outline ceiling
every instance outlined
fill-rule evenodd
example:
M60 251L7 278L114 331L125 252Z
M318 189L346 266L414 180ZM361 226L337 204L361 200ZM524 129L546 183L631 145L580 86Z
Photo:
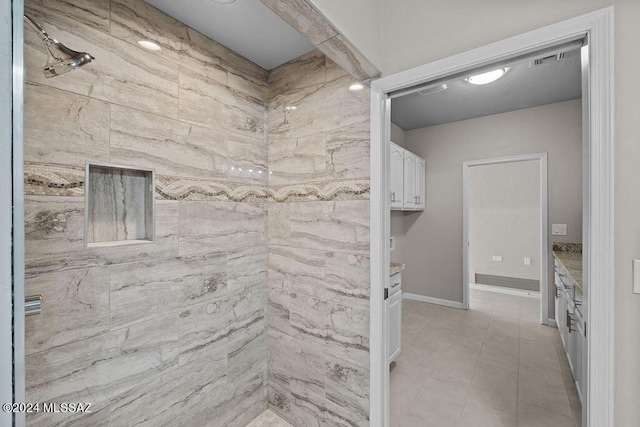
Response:
M264 68L270 70L304 54L314 49L313 45L259 0L237 0L233 3L223 4L218 3L213 0L144 0L150 4Z
M532 65L535 57L508 64L509 70L503 77L494 82L484 85L472 85L463 78L445 82L447 89L440 92L421 95L416 93L392 99L391 121L405 130L415 129L548 104L574 99L581 98L581 68L580 49L574 47L572 51L564 52L564 58L545 60L541 65ZM541 56L548 57L549 53Z

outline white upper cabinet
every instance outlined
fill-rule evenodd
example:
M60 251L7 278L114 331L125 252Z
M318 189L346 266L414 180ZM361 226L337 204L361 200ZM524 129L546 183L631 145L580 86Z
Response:
M391 209L402 209L403 207L404 196L403 192L404 166L404 149L391 142L390 147L390 203Z
M404 160L404 203L403 207L406 209L415 209L417 203L416 185L416 181L415 177L416 173L416 155L408 151L405 151Z
M425 198L426 194L425 190L426 178L426 164L425 159L416 156L416 171L415 175L416 181L415 185L416 195L416 208L419 209L424 210L425 206Z
M391 142L390 145L390 208L393 210L424 210L425 206L425 160L397 145Z

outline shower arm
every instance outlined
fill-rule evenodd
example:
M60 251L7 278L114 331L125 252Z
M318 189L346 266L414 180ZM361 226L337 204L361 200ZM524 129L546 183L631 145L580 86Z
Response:
M34 20L26 14L23 14L24 18L26 22L30 24L31 28L37 33L44 43L50 46L53 46L57 44L57 41L49 36L43 28Z

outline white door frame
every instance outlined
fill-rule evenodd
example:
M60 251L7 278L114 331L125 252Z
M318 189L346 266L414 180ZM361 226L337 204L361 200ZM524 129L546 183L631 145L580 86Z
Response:
M614 165L613 146L614 142L613 29L613 6L555 24L372 81L371 87L371 235L370 390L370 419L372 427L389 425L388 395L389 371L385 358L386 339L385 335L384 284L389 274L389 259L388 240L390 223L389 162L390 104L389 93L419 84L460 73L585 37L589 39L589 145L590 159L589 194L590 198L589 241L586 250L590 291L588 303L588 355L589 359L586 425L592 427L614 425L614 373L613 369L614 335L614 289L613 285L614 237Z
M548 206L547 165L547 152L542 153L519 155L488 159L463 161L463 309L469 309L469 244L469 172L471 167L530 161L538 161L539 165L540 205L540 222L539 226L540 242L539 254L541 311L541 323L545 325L549 324L548 305L549 273Z

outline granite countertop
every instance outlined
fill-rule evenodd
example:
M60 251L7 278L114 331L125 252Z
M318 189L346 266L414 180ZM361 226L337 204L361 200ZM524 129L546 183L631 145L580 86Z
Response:
M390 265L390 276L394 276L393 275L398 273L405 269L405 264L399 263L393 263L393 261Z
M583 293L582 268L582 244L574 243L553 243L553 254L566 269L570 279L574 282L581 293Z

